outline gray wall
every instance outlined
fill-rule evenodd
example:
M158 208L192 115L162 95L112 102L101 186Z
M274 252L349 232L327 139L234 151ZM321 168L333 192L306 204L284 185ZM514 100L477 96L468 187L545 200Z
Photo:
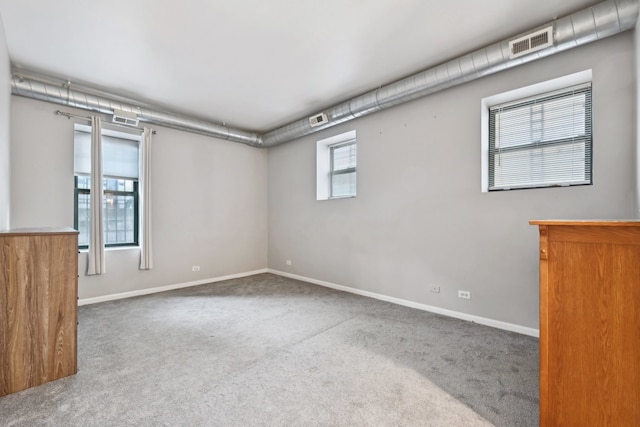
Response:
M11 97L10 82L10 64L2 18L0 15L0 230L10 228L10 130L10 101Z
M154 270L139 271L140 249L106 250L106 274L100 276L85 276L87 253L79 254L79 298L87 298L239 274L266 268L267 223L266 214L267 206L266 183L267 151L244 145L156 126L157 131L152 144L152 191ZM48 226L73 226L73 121L52 114L60 106L14 96L12 100L12 129L11 176L12 182L11 227ZM200 273L190 271L193 264L201 267ZM87 112L63 108L87 116Z
M635 211L636 218L640 218L640 126L638 125L640 122L640 84L637 83L640 82L640 32L636 27L633 31L634 37L635 59L635 70L636 92L636 115L635 119L636 135L636 164L635 162L636 170L636 213Z
M138 271L139 250L131 249L107 251L107 275L85 277L86 253L80 254L80 298L85 298L194 281L257 270L269 268L402 299L532 328L538 327L538 283L537 230L527 222L533 218L637 218L636 133L636 79L634 34L630 32L455 88L270 149L263 150L160 127L154 141L153 164L154 251L156 267L151 271ZM480 193L480 99L491 95L590 68L594 71L594 186L487 193ZM11 179L0 179L0 228L11 214L11 227L73 225L73 121L52 115L57 106L8 95L8 85L0 85L0 125L8 122L6 108L11 97ZM315 201L315 141L356 128L359 152L358 197L354 199ZM8 79L8 62L4 40L0 39L0 73ZM9 153L8 126L0 126L0 154ZM456 298L458 288L473 292L471 301ZM0 163L0 178L10 177L8 164ZM429 293L430 285L440 285L441 294ZM201 265L201 272L191 272L191 265Z
M269 267L276 270L530 328L538 328L538 231L527 223L531 219L572 218L631 218L635 216L635 82L633 32L627 33L491 76L270 149L268 173L269 193ZM594 186L480 193L480 106L481 98L591 68L593 69L594 135ZM315 141L356 128L358 144L358 197L353 199L315 201ZM457 290L471 290L472 300L457 299ZM430 293L430 285L440 285L441 294Z

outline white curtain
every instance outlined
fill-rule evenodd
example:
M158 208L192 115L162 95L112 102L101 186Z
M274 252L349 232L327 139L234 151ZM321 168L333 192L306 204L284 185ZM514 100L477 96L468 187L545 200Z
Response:
M91 121L91 159L90 218L89 240L88 263L87 275L97 275L105 273L105 258L104 243L103 220L103 183L102 160L101 125L101 119L97 116L92 116Z
M151 270L153 266L152 251L151 222L151 197L150 174L150 160L152 133L152 129L144 127L141 144L140 167L140 183L139 187L140 199L141 247L141 253L140 270Z

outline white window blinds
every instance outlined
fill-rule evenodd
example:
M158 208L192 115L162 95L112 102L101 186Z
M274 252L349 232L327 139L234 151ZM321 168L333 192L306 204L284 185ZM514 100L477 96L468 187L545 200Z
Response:
M103 175L106 177L128 179L138 179L139 163L139 142L135 140L120 138L113 136L107 135L103 133L102 140ZM74 170L75 174L89 175L91 171L91 134L77 129L76 128L74 138ZM139 137L132 135L133 138Z
M592 158L592 121L591 82L534 97L494 106L489 109L489 190L504 190L508 189L591 184Z
M356 196L356 176L357 154L357 148L355 140L331 146L330 147L330 156L331 168L330 172L331 188L331 197L334 198Z

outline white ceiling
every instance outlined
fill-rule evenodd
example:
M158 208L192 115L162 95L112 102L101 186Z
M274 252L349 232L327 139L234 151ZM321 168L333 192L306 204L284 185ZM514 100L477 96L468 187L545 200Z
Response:
M179 1L137 0L0 0L0 14L4 24L12 65L90 86L169 110L256 132L267 131L416 72L509 37L596 3L591 0L335 0L312 1L308 0L185 0Z

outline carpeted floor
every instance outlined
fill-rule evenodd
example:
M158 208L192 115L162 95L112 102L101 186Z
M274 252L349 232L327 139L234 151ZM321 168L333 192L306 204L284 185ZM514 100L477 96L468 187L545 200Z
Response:
M147 296L79 307L79 374L0 398L0 426L486 426L538 426L538 339L520 335L267 274Z

